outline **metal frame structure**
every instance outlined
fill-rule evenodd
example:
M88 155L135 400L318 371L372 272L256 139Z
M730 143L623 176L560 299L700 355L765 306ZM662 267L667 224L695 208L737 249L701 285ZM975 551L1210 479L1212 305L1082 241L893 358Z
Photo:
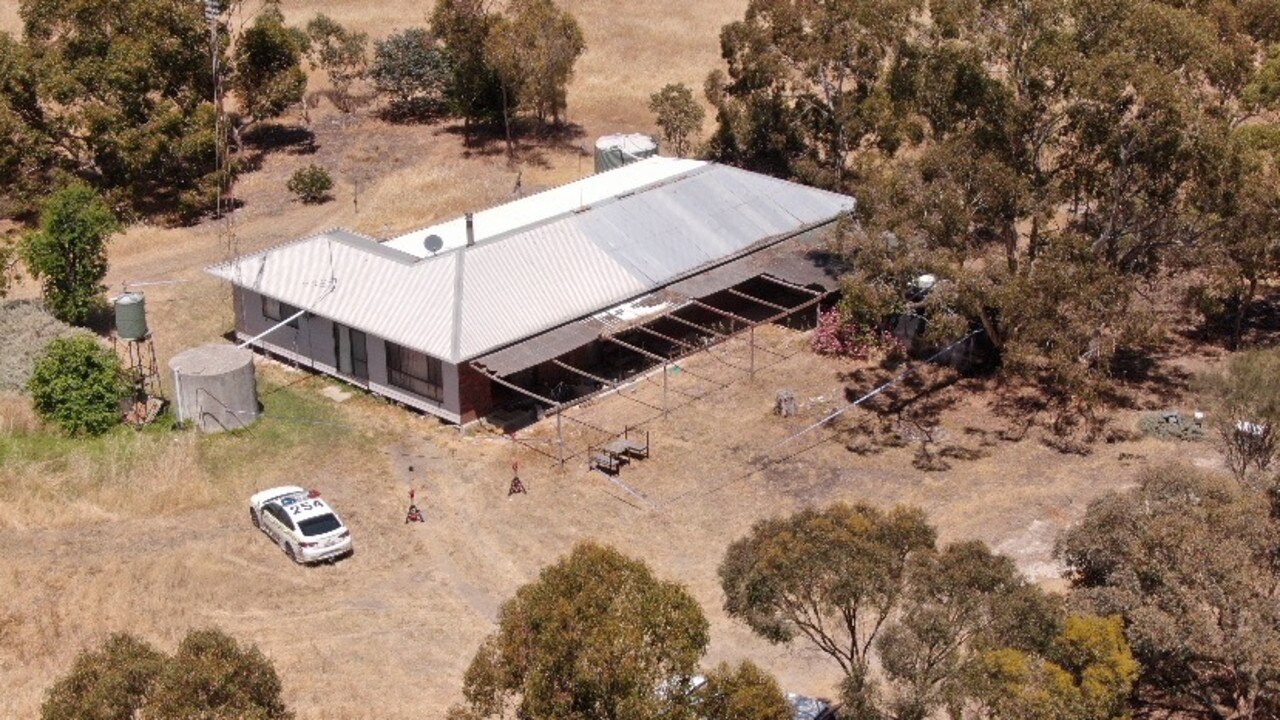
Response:
M120 352L119 344L124 344L124 372L132 392L130 409L125 416L125 420L128 424L140 427L151 422L162 406L164 399L161 388L157 357L152 336L149 331L142 339L122 339L112 332L113 349L119 356Z
M653 366L630 379L609 379L574 366L558 358L548 361L553 365L601 384L601 389L564 402L554 400L509 381L475 362L469 364L489 380L546 406L544 413L553 413L556 418L556 454L552 454L512 434L508 435L512 441L556 461L562 468L567 461L589 452L590 442L587 450L566 454L563 421L568 420L612 438L626 434L610 431L566 414L568 409L598 397L614 394L658 412L652 419L667 416L672 410L703 398L707 393L696 395L674 390L691 399L674 407L670 404L668 380L670 366L703 352L753 379L757 373L755 327L775 323L814 307L821 311L821 303L833 295L835 291L818 291L761 274L759 278L790 290L809 294L809 299L790 307L768 302L732 288L727 293L778 311L763 319L754 321L697 299L691 299L668 311L646 318L642 322L602 333L596 340L618 346L653 362ZM745 333L748 337L750 365L744 369L715 355L710 349ZM626 388L657 374L658 363L662 374L662 406L657 406L623 392ZM675 314L680 310L693 306L727 318L733 323L727 334ZM701 345L671 337L649 326L664 319L673 321L692 328L712 341ZM658 338L683 351L665 355L640 347L617 337L628 332L642 332ZM726 384L680 367L683 373L714 386L716 390L727 388L732 382ZM759 346L760 351L779 357L773 364L784 361L793 356Z

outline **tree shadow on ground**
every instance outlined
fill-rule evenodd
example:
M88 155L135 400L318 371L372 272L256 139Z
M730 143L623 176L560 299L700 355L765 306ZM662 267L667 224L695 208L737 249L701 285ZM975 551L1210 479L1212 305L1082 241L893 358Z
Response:
M400 125L430 125L439 123L450 117L447 106L442 102L426 99L394 100L393 101L373 111L371 115L385 122Z
M581 143L586 131L579 124L564 122L558 124L538 126L535 122L522 119L512 126L513 163L545 168L551 166L546 154L550 151L562 151L575 152L585 156L588 152ZM442 132L463 138L463 157L500 157L508 154L505 130L501 123L472 124L469 128L459 122L444 126Z
M844 437L846 449L860 455L878 454L889 448L916 447L913 466L926 471L941 471L951 468L950 460L968 461L982 458L989 452L981 446L974 447L964 443L965 437L955 437L942 426L943 415L957 408L963 398L982 384L981 380L966 378L954 369L944 366L924 365L859 404L862 413L850 413L836 426ZM869 392L894 378L893 370L881 367L860 369L840 376L847 384L844 397L850 402L857 401Z
M272 153L281 152L296 155L313 155L318 149L315 134L312 130L304 126L275 123L262 123L251 128L243 134L245 149L255 157L256 167L260 165L264 156Z

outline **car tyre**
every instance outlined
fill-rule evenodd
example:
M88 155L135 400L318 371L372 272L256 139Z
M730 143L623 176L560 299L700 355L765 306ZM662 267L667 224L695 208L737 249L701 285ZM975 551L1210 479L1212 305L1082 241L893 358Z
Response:
M285 542L284 548L285 554L290 560L296 564L300 564L300 561L293 548L291 544Z
M260 520L257 512L253 508L249 508L249 512L251 523L255 528L260 530L262 529Z

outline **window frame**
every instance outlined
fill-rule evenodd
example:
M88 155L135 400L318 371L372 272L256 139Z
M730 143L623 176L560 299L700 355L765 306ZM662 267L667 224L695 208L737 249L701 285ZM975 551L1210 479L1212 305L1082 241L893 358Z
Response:
M385 361L388 385L407 391L419 397L436 402L443 402L444 396L443 361L430 355L385 340ZM414 374L411 370L404 367L406 356L418 355L426 361L425 377Z
M299 327L298 317L293 317L302 309L278 299L265 295L261 295L262 303L262 313L265 319L277 323L287 318L294 318L285 324L295 329Z

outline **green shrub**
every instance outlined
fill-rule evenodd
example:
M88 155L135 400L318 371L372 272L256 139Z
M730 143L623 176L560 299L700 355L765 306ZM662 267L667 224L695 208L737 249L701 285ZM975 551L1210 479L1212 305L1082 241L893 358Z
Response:
M105 432L120 422L120 401L129 390L119 358L90 337L77 336L52 340L37 360L27 386L38 414L46 421L55 423L68 433L97 435Z
M26 266L33 277L41 282L45 305L56 318L72 325L83 325L102 304L103 281L108 268L106 245L111 236L120 229L120 223L108 204L92 188L82 184L73 184L55 193L44 205L39 230L26 237L22 250Z
M329 193L333 186L333 182L329 173L322 167L313 164L297 170L287 183L287 188L306 204L322 203L330 198Z
M436 41L427 30L420 28L408 28L375 43L374 61L369 71L369 75L379 93L390 98L390 115L400 118L426 116L443 107L445 95L451 79L449 66L444 54Z

